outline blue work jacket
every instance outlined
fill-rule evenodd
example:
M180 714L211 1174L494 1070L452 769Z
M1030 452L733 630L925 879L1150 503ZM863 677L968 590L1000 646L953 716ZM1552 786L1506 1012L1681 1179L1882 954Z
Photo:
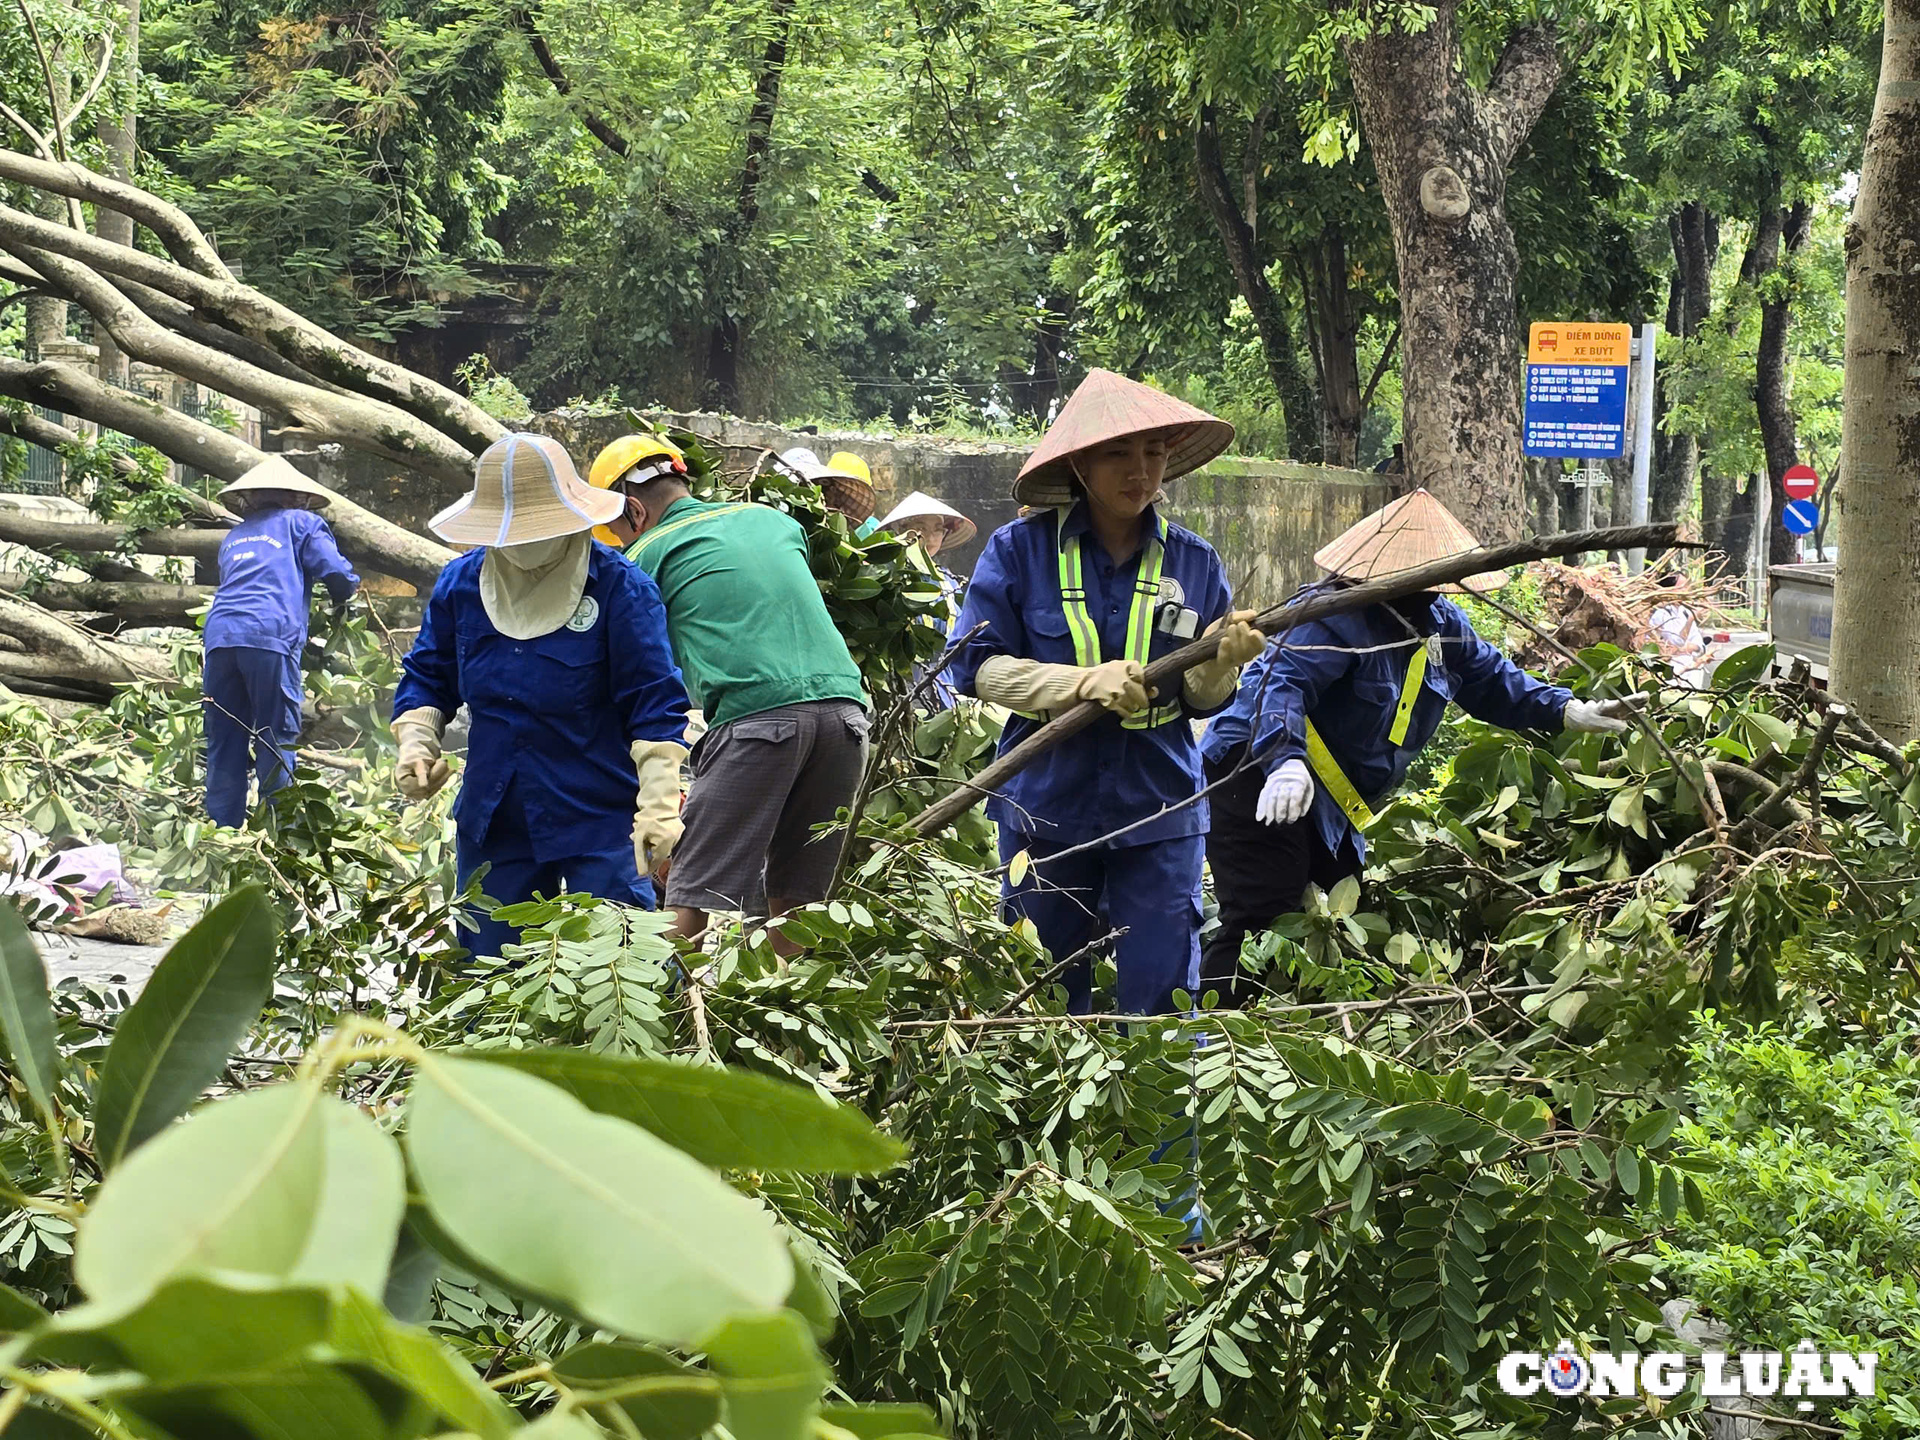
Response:
M1325 746L1369 808L1378 808L1403 780L1413 760L1438 729L1450 700L1480 720L1507 728L1559 732L1570 691L1533 678L1476 634L1461 607L1435 593L1402 609L1381 605L1306 623L1283 632L1263 654L1244 668L1234 702L1210 724L1201 748L1208 759L1218 761L1238 744L1247 743L1267 774L1289 758L1306 758L1305 719L1310 717ZM1318 777L1310 818L1330 854L1365 858L1365 840ZM1431 635L1440 639L1439 656L1430 660L1401 745L1388 738L1414 647ZM1293 600L1326 593L1337 581L1304 588Z
M965 637L984 621L986 628L963 645L948 673L960 693L972 694L979 665L994 655L1006 655L1074 666L1076 656L1060 594L1058 553L1064 540L1086 535L1083 575L1087 609L1099 632L1103 660L1125 659L1128 615L1141 554L1118 566L1090 534L1084 500L1058 522L1052 509L1017 520L994 532L973 570L952 635ZM1014 776L988 802L988 813L997 823L1050 842L1075 844L1093 840L1194 795L1201 786L1201 765L1189 721L1199 714L1177 689L1181 718L1148 730L1124 729L1119 716L1109 713ZM1149 509L1146 515L1163 539L1162 603L1174 599L1193 612L1195 634L1229 611L1231 598L1221 562L1207 542ZM1110 842L1117 848L1206 832L1207 803L1198 801ZM1170 612L1153 631L1148 658L1157 659L1195 637L1173 633ZM1033 733L1042 722L1016 715L1009 718L998 748L1004 754Z
M345 602L359 585L359 578L337 548L329 526L319 514L302 508L279 508L249 515L223 537L218 554L218 585L204 624L204 649L257 648L297 657L308 639L311 586L323 582L336 603Z
M683 742L688 701L668 640L665 609L653 580L610 548L594 542L580 605L571 619L549 634L521 641L501 634L489 618L478 588L484 550L469 551L446 566L437 580L395 696L394 716L428 705L451 717L463 702L472 712L467 765L454 813L461 835L473 845L484 841L501 797L511 781L521 802L532 859L560 861L629 844L638 775L629 750L635 740Z

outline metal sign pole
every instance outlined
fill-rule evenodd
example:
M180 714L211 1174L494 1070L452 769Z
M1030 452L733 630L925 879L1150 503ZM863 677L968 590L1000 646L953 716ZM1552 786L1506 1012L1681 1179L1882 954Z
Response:
M1637 347L1639 389L1635 395L1631 511L1631 524L1647 524L1650 505L1650 469L1653 447L1655 384L1657 369L1656 344L1656 326L1649 322L1642 325ZM1645 562L1644 547L1628 551L1627 562L1629 573L1641 573Z

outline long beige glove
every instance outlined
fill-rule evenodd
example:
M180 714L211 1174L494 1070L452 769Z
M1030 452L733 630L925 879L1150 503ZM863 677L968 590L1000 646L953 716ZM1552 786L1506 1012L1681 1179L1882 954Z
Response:
M1205 635L1221 634L1221 640L1215 658L1195 666L1185 672L1182 685L1187 698L1196 708L1207 709L1224 703L1234 691L1241 666L1261 653L1266 643L1266 636L1250 624L1257 611L1241 610L1226 614L1207 628Z
M638 774L633 840L636 868L645 875L669 858L685 830L680 815L681 794L680 769L689 751L675 741L635 741L630 749Z
M447 719L436 707L416 707L395 718L392 725L398 748L396 787L407 800L418 802L431 797L445 784L450 774L450 766L442 756L440 740Z
M1128 715L1145 708L1148 702L1142 666L1132 661L1111 661L1091 667L1049 663L999 654L983 662L975 676L975 694L981 699L1023 713L1048 713L1061 711L1082 700L1092 700L1117 713Z

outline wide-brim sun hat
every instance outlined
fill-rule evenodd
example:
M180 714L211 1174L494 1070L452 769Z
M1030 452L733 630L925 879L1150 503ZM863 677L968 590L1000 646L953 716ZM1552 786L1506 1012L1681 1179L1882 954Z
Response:
M977 527L971 519L947 504L922 492L915 491L901 502L880 522L880 529L942 530L944 545L962 546L975 535Z
M1425 489L1418 489L1368 515L1316 552L1313 562L1336 577L1358 582L1381 580L1415 568L1483 548L1475 536ZM1506 571L1491 571L1469 576L1457 583L1435 588L1450 592L1487 593L1505 584L1509 577Z
M427 522L436 535L454 544L495 547L532 542L580 533L614 520L624 508L625 498L615 491L594 489L581 479L565 447L551 437L512 431L486 448L475 463L474 489Z
M230 504L235 498L262 491L287 492L314 500L321 506L328 505L336 498L333 493L305 476L283 457L271 455L217 492L217 498L224 504Z
M1014 496L1021 504L1043 508L1069 504L1074 500L1072 456L1109 441L1152 431L1166 431L1168 451L1164 480L1173 480L1207 464L1230 447L1235 433L1231 424L1157 389L1104 369L1094 368L1074 391L1015 479Z
M875 507L875 493L866 463L847 451L834 456L839 465L822 462L813 450L803 447L795 447L779 454L780 464L803 479L819 485L829 506L857 524L871 518Z

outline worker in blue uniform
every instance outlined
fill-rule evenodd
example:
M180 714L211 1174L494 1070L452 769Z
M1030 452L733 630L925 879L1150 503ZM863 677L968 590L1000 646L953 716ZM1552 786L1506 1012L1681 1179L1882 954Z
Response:
M1242 673L1234 703L1210 723L1202 747L1213 805L1206 852L1222 922L1204 946L1203 988L1220 990L1228 1003L1245 1005L1262 989L1239 965L1244 938L1301 907L1309 882L1325 890L1364 867L1367 827L1440 725L1449 702L1488 723L1520 731L1618 733L1628 729L1621 701L1579 701L1567 690L1531 677L1475 633L1464 610L1437 591L1293 626ZM1417 490L1360 521L1313 557L1333 577L1305 588L1295 600L1360 581L1375 580L1479 547L1473 536L1425 490ZM1481 593L1504 582L1504 574L1469 576L1462 587Z
M428 523L450 542L481 546L449 563L436 582L394 701L398 789L411 801L432 796L449 777L440 742L446 722L464 702L471 714L466 771L455 809L458 878L462 888L482 863L490 866L482 889L504 906L571 889L649 909L655 904L649 873L668 858L681 833L679 801L688 701L669 643L664 605L652 580L589 533L621 512L623 497L586 486L557 440L515 432L490 446L477 461L474 490ZM470 941L474 953L497 955L517 932L489 917Z
M218 556L218 584L204 623L203 713L207 750L206 809L214 823L237 828L245 822L250 772L257 775L259 798L264 802L291 780L304 695L299 661L308 642L310 595L315 584L324 585L338 613L360 584L320 513L332 496L277 455L265 460L219 492L221 501L243 518L223 537Z
M880 522L880 526L909 543L908 561L940 582L942 609L924 622L939 632L944 642L950 642L956 632L952 628L959 615L964 583L935 558L948 546L965 546L977 532L974 522L959 511L919 490L909 495ZM951 709L957 697L950 677L942 671L926 687L922 699L929 710ZM933 662L914 666L913 683L918 690Z
M993 533L973 571L955 633L965 639L951 669L956 688L1013 711L999 746L1003 754L1035 732L1049 714L1092 699L1112 713L1029 765L988 801L1004 862L1012 862L1002 888L1008 918L1029 917L1056 963L1079 957L1063 977L1071 1010L1091 1009L1091 960L1101 910L1114 931L1119 1010L1133 1014L1167 1013L1176 991L1194 992L1198 976L1202 844L1208 821L1191 721L1227 703L1240 665L1265 643L1246 612L1230 613L1230 591L1218 556L1204 541L1158 513L1161 483L1202 466L1231 443L1232 426L1151 388L1096 368L1076 391L1016 479L1015 495L1033 512ZM1174 694L1150 693L1144 665L1201 635L1221 631L1219 657L1186 673Z

